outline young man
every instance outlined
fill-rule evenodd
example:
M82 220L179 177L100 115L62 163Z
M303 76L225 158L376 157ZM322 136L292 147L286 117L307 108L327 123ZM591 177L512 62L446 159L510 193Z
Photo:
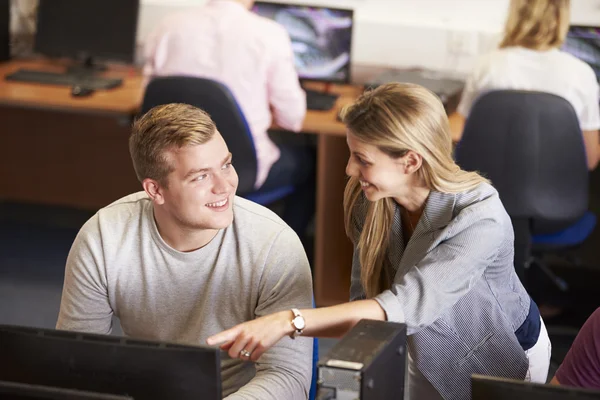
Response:
M68 256L63 293L57 329L110 334L112 315L119 318L125 335L136 338L203 345L209 336L240 323L274 312L312 305L312 285L308 261L297 235L275 214L260 206L235 196L238 180L228 148L209 116L198 108L181 104L154 107L134 124L130 142L130 149L136 173L145 191L127 196L98 211L81 229ZM311 377L312 341L307 338L287 339L253 363L247 353L244 359L231 359L224 353L222 363L223 395L230 399L306 399Z
M258 164L255 188L268 190L291 185L297 189L286 201L283 219L302 237L314 212L316 154L308 146L290 143L292 139L280 134L282 143L274 143L269 136L268 131L274 121L281 129L298 132L302 127L306 111L305 93L300 86L295 66L291 40L284 27L273 21L250 12L254 0L209 0L206 5L167 16L146 39L144 74L147 80L157 76L182 75L212 79L220 82L229 88L240 106L247 121L254 140Z

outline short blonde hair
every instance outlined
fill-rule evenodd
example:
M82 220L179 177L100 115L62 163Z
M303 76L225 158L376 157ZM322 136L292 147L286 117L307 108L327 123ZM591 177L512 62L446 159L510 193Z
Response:
M454 161L452 155L452 145L449 124L446 112L439 98L430 91L420 86L412 84L390 83L364 93L356 102L343 110L341 116L350 133L360 141L375 146L384 153L393 158L400 158L411 150L421 155L423 162L418 172L430 190L448 193L456 193L470 190L487 180L476 173L462 170ZM367 297L370 298L390 287L392 278L387 253L395 206L393 198L385 198L368 204L364 221L359 221L357 213L366 200L362 192L358 178L352 177L348 182L344 195L344 204L346 232L358 250L361 267L361 281Z
M189 145L198 145L208 142L216 131L216 127L210 116L204 111L191 105L174 103L154 107L134 122L129 140L129 148L137 178L141 182L147 178L153 179L166 186L168 174L174 169L165 155L168 150Z
M536 50L544 50L561 46L565 40L569 29L570 11L570 0L511 0L508 17L506 22L504 38L500 44L500 48L518 46Z

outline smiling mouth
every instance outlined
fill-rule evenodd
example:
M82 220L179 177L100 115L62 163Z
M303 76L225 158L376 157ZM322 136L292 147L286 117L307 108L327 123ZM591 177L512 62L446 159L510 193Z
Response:
M226 199L217 202L211 203L207 203L206 206L210 208L219 208L225 206L228 202L228 198L224 198Z
M361 180L359 180L361 187L365 188L371 186L371 184L365 181Z

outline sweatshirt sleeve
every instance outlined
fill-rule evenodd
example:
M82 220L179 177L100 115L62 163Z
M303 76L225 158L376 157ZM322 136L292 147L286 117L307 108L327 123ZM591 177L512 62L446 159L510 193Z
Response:
M91 333L106 334L111 333L113 311L109 303L106 276L97 215L94 215L80 230L71 248L67 259L64 283L58 320L56 325L56 329Z
M256 318L276 312L293 308L311 308L313 303L312 280L308 260L299 237L287 226L278 236L272 245L266 260L260 284L260 293L255 312ZM312 374L312 359L313 339L306 337L289 338L285 337L269 350L256 362L256 376L238 391L227 397L227 400L248 400L252 399L269 400L305 400L308 396Z

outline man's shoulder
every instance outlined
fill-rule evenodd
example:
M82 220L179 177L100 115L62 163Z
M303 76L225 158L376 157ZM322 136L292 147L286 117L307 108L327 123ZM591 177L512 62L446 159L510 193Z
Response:
M129 214L133 212L138 212L142 210L150 201L149 197L144 191L140 191L123 197L106 206L99 210L99 213L105 215L110 216L125 213Z
M144 191L141 191L125 196L102 208L90 219L86 225L92 224L96 226L101 225L115 228L116 229L132 219L140 216L143 214L143 210L150 204L150 199Z
M285 39L290 37L287 30L279 23L270 19L248 11L246 18L247 23L248 22L247 26L249 30L248 34L253 35L257 39L264 43L271 45L281 44Z
M281 33L287 32L283 26L279 23L269 18L256 14L252 12L247 12L247 19L252 23L267 31Z
M236 196L234 204L234 224L236 228L241 230L258 227L265 232L272 231L280 232L282 230L289 227L276 213L265 207L241 197Z

